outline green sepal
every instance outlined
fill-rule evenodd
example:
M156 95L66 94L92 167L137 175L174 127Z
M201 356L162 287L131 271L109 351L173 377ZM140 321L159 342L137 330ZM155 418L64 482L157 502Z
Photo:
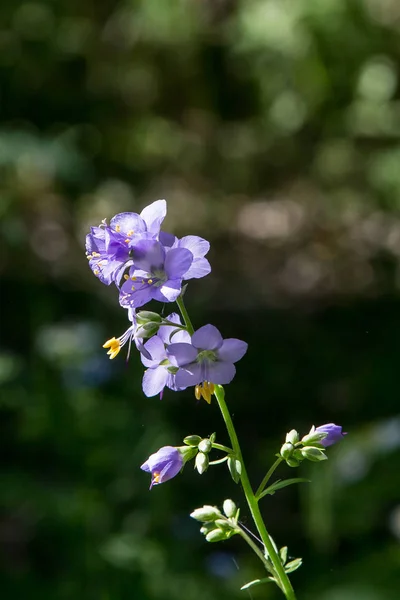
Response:
M225 519L216 519L214 523L222 530L226 532L232 530L232 524L228 521Z
M266 577L268 578L258 579L254 580L246 584L239 589L242 590L246 590L253 586L260 585L261 585L265 583L275 582L275 579L272 577Z
M177 447L177 449L180 453L182 456L184 465L185 464L191 460L197 455L198 451L196 447L188 446L179 446L181 447Z
M188 435L190 436L186 436L183 441L185 445L197 447L199 443L200 443L202 438L200 436L196 435Z
M241 466L241 462L233 456L230 456L227 462L230 473L235 483L239 483L241 474L242 467Z
M278 490L293 484L298 483L306 482L310 482L310 480L303 478L293 478L289 479L283 480L278 480L270 486L264 490L258 497L259 500L266 495L272 495Z
M292 456L294 449L294 448L293 444L289 442L285 442L282 446L280 451L281 457L282 457L286 460Z
M302 564L302 559L300 558L296 558L298 559L295 559L286 564L285 568L285 572L287 573L291 573L298 569Z
M216 433L214 433L216 432L212 433L209 437L210 442L213 444L215 442L216 438Z

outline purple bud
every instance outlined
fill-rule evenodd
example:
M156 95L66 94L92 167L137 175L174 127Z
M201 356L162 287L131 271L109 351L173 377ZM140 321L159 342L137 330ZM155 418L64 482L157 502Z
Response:
M172 478L178 474L183 465L183 457L177 448L170 446L164 446L155 453L151 455L148 459L140 468L145 471L151 473L152 477L150 489L155 485L160 484Z
M341 440L346 433L342 431L342 427L337 425L333 423L328 423L317 427L315 431L321 433L327 433L326 437L319 442L326 447L330 446L336 443Z

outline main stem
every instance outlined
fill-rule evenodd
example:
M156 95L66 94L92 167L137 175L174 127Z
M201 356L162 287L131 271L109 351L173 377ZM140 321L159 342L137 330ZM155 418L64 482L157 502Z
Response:
M273 565L280 582L280 587L288 600L296 600L294 591L290 581L285 571L279 556L272 543L264 523L257 501L250 483L243 459L238 439L229 411L224 398L224 392L222 386L216 386L215 393L231 442L234 451L242 466L241 481L244 493L255 524L266 550Z
M264 523L258 504L257 500L250 483L243 459L240 446L230 413L225 401L223 387L217 385L215 388L215 395L225 423L227 428L233 450L242 467L240 478L245 496L254 521L262 541L272 563L279 580L279 585L285 595L287 600L297 600L290 581L285 571L279 556L272 543ZM184 303L181 295L177 300L177 303L190 336L195 332Z

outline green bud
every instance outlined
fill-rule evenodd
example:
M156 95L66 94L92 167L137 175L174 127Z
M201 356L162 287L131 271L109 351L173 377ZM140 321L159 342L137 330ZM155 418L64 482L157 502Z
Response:
M202 527L200 528L200 532L204 535L208 534L209 532L214 530L215 528L214 522L212 521L213 522L208 522L204 523Z
M287 433L285 441L290 444L295 445L299 440L299 436L298 432L294 429L291 430L291 431Z
M147 311L143 310L144 311L139 311L136 316L137 322L139 325L143 325L150 322L161 323L163 319L159 314L151 311Z
M201 440L201 437L197 435L188 435L190 436L186 436L183 441L186 445L190 446L194 446L197 447Z
M303 437L301 441L305 445L313 445L314 442L319 442L329 435L325 432L316 432L315 427L313 425L309 433Z
M302 456L307 459L313 461L317 462L320 461L327 460L327 457L321 449L309 446L307 446L303 448L302 447L301 452Z
M215 529L209 533L205 536L207 541L210 542L216 542L221 541L227 539L227 535L226 532L225 532L220 529Z
M207 522L214 521L222 516L221 513L217 507L208 505L205 505L202 507L194 510L190 515L194 519L201 522Z
M138 328L136 332L136 337L143 338L151 337L153 336L158 332L160 325L157 323L152 322L148 322Z
M298 467L300 463L301 462L297 459L293 457L290 457L286 459L286 463L291 467Z
M242 469L241 462L233 456L229 456L228 460L227 462L230 473L235 483L239 482Z
M216 434L214 431L214 434L213 432L209 438L211 443L214 443L216 438Z
M224 531L231 531L232 529L232 525L228 520L224 519L218 519L215 521L215 525L216 525L221 529Z
M200 475L204 473L207 469L209 465L209 459L207 455L201 452L198 452L195 462L195 467Z
M223 510L225 515L229 518L233 517L236 513L237 508L234 502L230 499L226 499L223 504Z
M282 445L280 452L281 456L286 460L292 455L294 448L293 444L286 442L286 443Z
M212 448L212 444L210 440L206 438L207 439L202 439L198 445L199 452L200 451L204 453L209 453Z

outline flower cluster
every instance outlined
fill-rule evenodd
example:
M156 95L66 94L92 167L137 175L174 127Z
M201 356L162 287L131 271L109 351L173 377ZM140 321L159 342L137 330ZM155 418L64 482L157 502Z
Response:
M164 318L157 313L137 310L152 300L167 303L178 301L182 294L183 282L195 278L202 278L211 272L211 266L205 257L210 247L209 242L201 237L190 235L180 239L160 229L166 215L166 200L158 200L147 207L140 213L121 213L113 217L108 225L105 219L98 227L92 227L86 239L86 252L90 267L95 275L106 285L115 284L118 288L120 305L127 309L130 326L120 337L113 337L103 344L112 360L127 342L129 346L128 356L132 341L141 354L141 360L146 369L143 378L143 390L146 396L162 395L165 387L175 391L194 386L196 399L204 398L209 403L216 384L228 384L235 375L235 364L245 353L248 347L245 342L235 339L224 339L214 325L206 325L194 332L189 330L188 323L182 323L178 314L173 313Z

